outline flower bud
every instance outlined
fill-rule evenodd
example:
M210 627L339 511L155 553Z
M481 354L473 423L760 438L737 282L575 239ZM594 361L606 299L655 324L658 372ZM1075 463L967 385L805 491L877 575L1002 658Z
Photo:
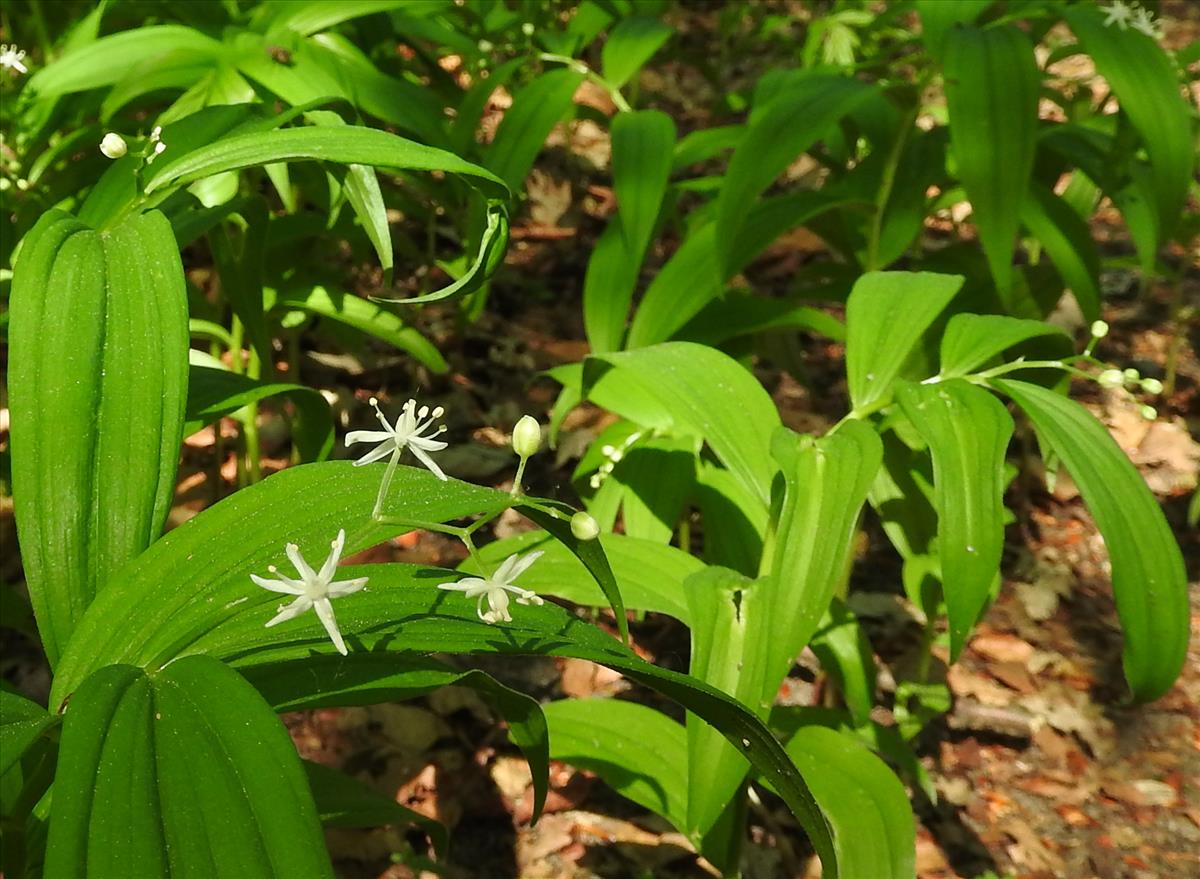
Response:
M1123 372L1124 380L1130 383L1135 383L1139 382L1141 377L1139 371L1134 368L1126 368Z
M1148 421L1153 421L1157 419L1158 413L1154 406L1144 405L1140 409L1140 413L1143 418Z
M535 31L535 25L531 22L524 22L521 27L522 32L527 38L533 35Z
M1122 371L1118 369L1109 369L1103 371L1098 377L1098 382L1103 386L1109 388L1114 388L1121 387L1124 383L1125 377Z
M600 532L599 524L589 513L580 511L573 515L570 522L571 531L575 538L582 541L588 541L596 539Z
M118 159L124 156L127 151L127 145L125 140L118 134L114 132L106 133L100 143L100 150L104 156L110 159Z
M537 452L541 444L541 429L536 419L526 414L518 421L513 430L512 439L512 448L520 458L525 459Z
M1146 378L1141 380L1140 385L1142 390L1147 393L1154 395L1158 395L1162 393L1164 388L1162 382L1154 378Z
M1092 337L1097 339L1104 338L1109 333L1109 327L1108 323L1102 320L1096 320L1091 325L1090 330Z

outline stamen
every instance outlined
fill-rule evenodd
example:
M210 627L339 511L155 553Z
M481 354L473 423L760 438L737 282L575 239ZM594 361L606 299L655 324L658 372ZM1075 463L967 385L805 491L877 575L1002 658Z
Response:
M424 405L419 408L417 415L421 419L425 419L429 412L429 407Z
M445 411L442 406L438 406L432 410L432 417L436 419L442 417Z

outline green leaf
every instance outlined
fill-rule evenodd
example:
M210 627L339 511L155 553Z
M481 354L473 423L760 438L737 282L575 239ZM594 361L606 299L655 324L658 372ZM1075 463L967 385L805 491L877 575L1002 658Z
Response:
M752 116L746 132L734 153L717 202L716 243L719 264L724 267L726 276L732 261L732 249L742 225L758 197L798 155L806 151L838 121L874 92L874 87L852 79L824 74L809 74L789 84L789 88Z
M142 27L107 36L80 47L34 73L26 87L40 99L112 85L118 82L134 67L150 59L172 58L177 61L185 57L196 59L215 59L222 51L222 44L189 27L170 24Z
M414 825L425 831L439 857L444 857L449 847L449 835L444 825L420 813L402 806L392 797L377 791L343 772L305 760L303 765L321 823L325 827L351 828L374 827L386 825Z
M305 386L286 383L264 382L224 369L195 363L189 369L186 417L183 433L189 435L218 420L260 400L280 395L289 397L296 407L296 421L293 432L293 438L302 461L324 460L332 450L334 439L332 415L328 404L318 391Z
M551 734L551 757L597 774L609 787L628 799L661 816L682 832L687 830L688 755L686 733L681 725L658 711L635 702L595 698L553 701L543 706Z
M1108 551L1117 610L1124 632L1124 669L1129 686L1139 702L1153 700L1167 692L1185 662L1189 633L1188 589L1182 553L1163 514L1142 477L1100 422L1078 404L1042 387L1020 381L995 379L990 383L1017 403L1033 423L1044 446L1059 457L1070 473L1094 519Z
M249 877L333 876L309 787L293 743L275 714L239 675L210 657L192 656L151 674L130 666L109 666L92 675L74 694L65 717L47 845L45 875L94 879L136 876L224 875Z
M610 563L627 610L667 614L687 624L690 617L683 585L684 579L704 567L700 561L686 552L664 544L620 534L603 534L598 538ZM479 550L479 556L487 565L497 566L512 554L538 550L544 554L521 578L521 585L542 595L552 595L584 606L603 607L608 604L607 598L588 574L587 569L569 549L543 532L527 532L487 544ZM473 574L482 573L472 559L466 559L459 568Z
M700 510L704 523L711 523L703 529L704 545L703 558L710 564L731 568L751 576L757 574L762 555L763 539L768 527L769 510L728 471L702 459L696 475L696 485L693 498Z
M1061 328L1039 321L999 315L955 314L948 322L940 345L940 376L946 378L965 375L985 365L996 356L1028 340L1047 336L1062 340L1069 340L1068 334Z
M716 255L716 225L710 222L691 233L657 273L640 300L631 323L626 348L640 348L668 340L708 303L718 298L724 288Z
M876 431L863 421L849 420L835 431L817 440L780 427L772 438L772 453L783 473L783 494L774 530L770 572L760 603L771 610L768 661L771 667L760 698L769 706L773 700L779 684L816 629L833 596L848 578L860 511L882 461L882 444Z
M14 272L9 330L13 492L25 571L47 658L55 664L80 616L115 571L157 538L170 509L183 426L187 386L188 315L182 267L170 225L158 211L142 215L101 234L63 213L51 211L28 234Z
M962 276L927 273L871 272L860 277L851 292L847 302L846 321L847 325L846 364L850 394L856 413L870 412L881 407L891 400L893 383L924 333L959 291L963 283Z
M1041 79L1029 37L1016 25L1006 24L981 29L969 26L956 27L946 32L944 70L951 142L961 182L972 205L972 221L976 226L1001 300L1012 309L1012 260L1022 204L1029 189L1037 136L1038 102Z
M485 165L515 192L521 191L525 179L552 128L571 109L573 96L583 80L583 75L571 69L560 69L543 74L515 95L512 105L505 113L490 147L486 154Z
M417 330L395 315L372 302L348 293L331 293L321 285L301 290L287 290L280 293L275 304L276 309L297 309L339 322L375 337L410 355L433 372L441 374L448 370L448 365L436 347Z
M303 3L281 3L278 7L279 13L270 20L270 29L288 29L304 35L313 34L349 20L376 13L401 8L409 4L407 0L309 0Z
M1006 481L1004 472L1007 448L1013 432L1013 422L1005 407L989 393L958 378L933 384L901 383L896 394L904 413L930 448L934 471L934 503L938 516L937 538L943 588L949 620L951 662L955 662L987 602L999 570L1004 541L1003 498Z
M1021 207L1021 222L1046 250L1067 287L1071 290L1086 320L1091 321L1100 317L1101 293L1099 285L1100 259L1088 225L1069 205L1049 189L1035 183Z
M834 597L811 640L809 645L820 661L822 667L837 684L854 726L870 725L870 714L875 704L875 690L878 671L874 659L873 649L856 617L841 600Z
M686 509L686 503L695 480L696 458L695 440L690 439L653 438L641 441L627 451L608 478L625 489L622 506L625 534L668 545L674 534L675 528Z
M811 779L813 791L833 830L835 848L844 875L877 879L911 879L916 873L915 823L904 787L892 771L853 736L820 726L800 728L787 744L787 751L807 778Z
M931 55L936 59L940 60L943 54L947 33L957 26L972 24L987 7L991 5L992 0L916 0L915 5L920 18L923 42Z
M601 69L605 80L613 87L620 90L663 45L673 34L672 28L655 18L633 15L622 19L610 32L601 51Z
M1151 190L1157 211L1160 241L1166 240L1179 221L1193 177L1195 150L1193 134L1194 107L1180 95L1180 84L1171 60L1157 41L1135 30L1103 26L1100 9L1082 6L1065 10L1066 19L1097 68L1119 99L1121 108L1140 135L1150 159Z
M39 705L5 688L0 686L0 777L7 773L47 730L57 725L61 718L50 714Z
M769 437L780 420L773 401L754 376L726 355L710 347L683 342L670 342L632 351L608 353L585 361L585 396L593 402L643 426L677 435L702 437L725 466L766 505L770 495L770 484L775 468L769 456Z

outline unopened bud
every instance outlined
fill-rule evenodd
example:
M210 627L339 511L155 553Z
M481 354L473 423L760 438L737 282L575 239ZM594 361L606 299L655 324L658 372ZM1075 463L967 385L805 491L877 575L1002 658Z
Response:
M513 430L512 439L512 448L521 459L529 457L537 452L541 444L541 428L536 419L526 414L518 421Z
M1140 413L1143 418L1148 421L1153 421L1157 419L1158 413L1154 406L1144 405L1140 409Z
M104 156L110 159L118 159L124 156L127 151L127 143L119 134L112 132L105 134L100 144L100 150Z
M521 29L523 34L528 37L533 35L535 31L535 25L531 22L526 22L522 24Z
M581 511L573 515L570 522L571 531L575 538L582 541L588 541L596 539L600 532L599 525L595 518L586 512Z
M1098 377L1098 381L1102 386L1110 388L1121 387L1124 383L1125 377L1122 371L1117 369L1109 369L1103 371Z
M1134 368L1126 368L1123 372L1124 380L1130 383L1135 383L1139 382L1141 377L1139 371Z
M1091 324L1090 331L1092 336L1097 339L1106 337L1110 329L1108 323L1102 320L1096 320Z
M484 39L478 40L477 47L481 53L491 53L495 47L491 41Z
M1164 388L1162 382L1154 378L1146 378L1141 380L1140 385L1142 390L1147 393L1154 395L1158 395L1162 393Z

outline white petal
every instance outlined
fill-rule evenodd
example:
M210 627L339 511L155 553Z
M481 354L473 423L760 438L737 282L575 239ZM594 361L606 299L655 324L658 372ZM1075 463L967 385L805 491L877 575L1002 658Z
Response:
M304 591L302 586L294 581L290 582L286 582L282 579L275 580L264 578L255 574L250 574L250 577L255 584L272 592L284 594L297 595L302 595Z
M286 607L279 611L276 616L266 623L264 627L271 627L283 622L290 620L300 615L309 609L313 604L312 600L305 596L301 596Z
M439 584L437 588L446 590L461 591L468 594L478 591L485 591L491 588L491 584L487 580L477 577L468 577L458 581Z
M329 584L340 559L341 554L344 547L345 539L345 530L340 528L336 539L332 542L330 554L323 564L318 576L319 581L325 584Z
M527 570L544 554L543 551L535 551L529 553L522 557L516 559L510 567L506 577L501 578L499 570L494 580L506 584L510 584L518 577ZM517 557L513 556L509 561ZM508 566L508 560L504 565Z
M327 588L327 593L329 597L334 598L352 594L364 588L368 581L368 577L363 577L350 580L331 582Z
M489 591L487 597L489 606L492 612L493 618L503 619L506 621L511 621L511 617L508 610L509 601L508 594L502 589L494 589Z
M438 478L444 481L449 480L446 475L427 453L416 445L412 445L411 450L418 460L434 473Z
M340 653L345 656L348 652L337 624L331 603L328 599L319 599L314 602L314 610L324 626L327 633Z
M290 543L285 546L285 551L289 559L295 567L301 578L307 581L312 581L316 576L313 570L304 559L300 553L297 544Z
M347 447L353 444L367 442L382 442L392 439L393 435L390 431L360 430L348 432L345 438L344 443Z
M395 450L395 446L390 442L386 442L376 448L354 462L354 466L360 466L372 463L385 457Z
M410 437L408 443L411 448L420 448L427 451L441 451L448 447L448 443L441 441L415 435Z
M503 561L491 578L494 583L508 583L512 578L512 573L517 563L519 556L518 554L512 554Z

